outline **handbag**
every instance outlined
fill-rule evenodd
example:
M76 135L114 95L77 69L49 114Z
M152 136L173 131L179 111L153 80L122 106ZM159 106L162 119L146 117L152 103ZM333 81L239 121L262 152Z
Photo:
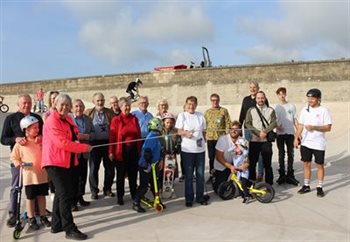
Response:
M277 137L277 133L272 130L267 133L266 138L268 142L275 142L275 141ZM264 129L266 129L266 128L269 124L265 117L261 114L260 110L256 107L255 107L259 115ZM264 124L266 123L267 125Z

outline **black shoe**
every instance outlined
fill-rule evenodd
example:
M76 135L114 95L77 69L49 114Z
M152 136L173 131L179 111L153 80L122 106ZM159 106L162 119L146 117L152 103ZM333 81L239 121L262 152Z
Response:
M79 204L83 207L89 206L90 204L90 202L86 201L81 197L78 201Z
M29 219L29 227L33 230L38 230L40 229L39 225L38 225L35 217L33 217Z
M46 210L46 216L52 216L52 212L50 210L46 209L45 212Z
M276 181L278 185L283 185L281 184L286 183L287 179L286 175L285 174L281 174L283 175L280 175L278 179Z
M204 201L198 202L198 203L205 206L209 204L207 200L202 200Z
M98 194L91 194L91 199L95 200L99 199L99 198Z
M51 223L46 216L41 216L40 218L40 222L46 226L44 227L51 227Z
M186 207L192 207L193 203L191 202L186 202L185 206L186 204Z
M303 187L297 192L300 194L302 194L310 192L311 190L310 186L303 185Z
M66 236L64 236L68 239L77 240L85 240L87 239L87 235L83 233L76 228L68 232L66 232Z
M133 203L132 209L138 212L139 213L144 213L147 211L145 209L140 206L141 205L137 203Z
M163 209L166 209L166 205L161 202L160 201L160 205L162 205Z
M118 198L117 203L120 205L124 205L124 203L123 198Z
M324 197L325 195L324 191L323 191L322 187L317 187L317 197Z
M72 212L79 211L77 204L73 204L71 207L71 210Z
M208 195L204 195L203 198L205 201L209 201L210 200L210 196Z
M207 185L212 184L213 178L213 176L210 176L206 182Z
M286 182L289 184L296 186L300 185L299 184L299 181L294 178L296 177L292 176L287 176L286 178Z
M247 204L250 202L251 197L247 196L249 197L243 197L243 199L242 203Z
M16 224L17 218L15 216L11 216L7 221L7 226L10 227L14 227Z
M115 194L109 190L105 191L104 190L104 195L110 197L115 197Z
M54 234L61 232L63 232L63 229L61 228L56 228L58 229L51 228L50 232Z

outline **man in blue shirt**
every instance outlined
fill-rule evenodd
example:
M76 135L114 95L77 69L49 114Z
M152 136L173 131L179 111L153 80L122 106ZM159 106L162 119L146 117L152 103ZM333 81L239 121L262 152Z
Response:
M131 113L136 116L138 119L139 124L141 131L141 137L145 139L148 133L148 125L149 121L153 118L153 116L149 111L148 113L147 109L149 105L148 97L147 96L143 96L139 98L138 104L139 108Z

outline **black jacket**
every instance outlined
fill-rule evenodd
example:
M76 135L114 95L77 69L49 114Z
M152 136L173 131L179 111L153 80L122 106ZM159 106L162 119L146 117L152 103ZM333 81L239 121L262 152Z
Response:
M4 145L10 146L11 152L16 142L16 138L19 137L23 137L25 136L24 132L21 131L20 124L21 119L25 116L24 114L20 112L16 112L7 116L4 122L4 123L1 135L1 144ZM42 134L43 122L42 118L38 114L32 113L30 113L30 115L36 117L39 121L39 135L41 135Z
M250 95L244 98L242 102L240 114L239 119L239 121L242 125L244 121L248 110L252 107L256 106L256 102L255 97L253 100ZM269 103L267 99L266 100L265 104L269 107Z

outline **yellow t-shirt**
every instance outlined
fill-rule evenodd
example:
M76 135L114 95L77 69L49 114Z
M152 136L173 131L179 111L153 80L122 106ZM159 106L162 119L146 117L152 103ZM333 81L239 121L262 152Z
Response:
M45 169L41 169L42 150L42 145L38 144L33 141L27 141L26 145L22 146L16 143L12 151L10 158L13 163L17 165L23 162L30 162L34 165L24 167L23 172L23 186L30 185L48 183L48 177Z

